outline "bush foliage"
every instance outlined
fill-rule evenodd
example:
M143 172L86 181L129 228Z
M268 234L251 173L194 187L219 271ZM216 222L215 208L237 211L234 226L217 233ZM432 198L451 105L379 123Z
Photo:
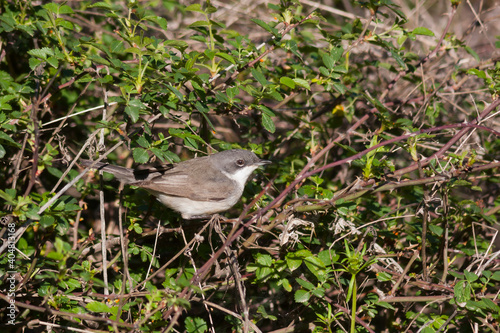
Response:
M0 286L2 331L159 332L305 332L498 332L500 319L497 232L500 203L498 182L500 78L498 9L493 2L417 2L381 0L355 1L191 1L14 1L0 1L0 193L1 203ZM138 188L120 185L112 176L82 168L79 158L104 159L118 165L165 164L233 148L249 149L274 163L257 172L246 188L240 203L224 214L228 219L185 221Z

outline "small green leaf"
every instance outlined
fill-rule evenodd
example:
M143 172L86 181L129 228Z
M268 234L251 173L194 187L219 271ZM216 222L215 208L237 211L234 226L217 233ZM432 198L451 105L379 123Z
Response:
M332 84L335 89L338 92L343 95L343 93L344 95L347 89L346 86L340 83L335 82Z
M125 108L125 112L130 118L133 123L136 123L139 118L139 114L140 108L128 105Z
M326 268L323 262L317 257L313 255L309 257L307 257L304 261L304 262L313 275L314 274L318 280L322 281L325 279L326 275Z
M464 274L468 282L471 283L475 281L479 278L475 273L467 271L466 269L464 272Z
M17 142L9 136L9 135L2 131L0 131L0 141L3 141L8 144L17 148L19 148L21 147L21 143Z
M95 301L86 305L86 309L93 312L102 313L111 313L111 308L104 303L105 302L99 302Z
M229 98L229 99L233 100L239 93L240 92L239 88L235 86L236 87L230 87L226 89L226 93Z
M259 71L253 68L252 67L251 72L252 74L257 81L264 87L265 87L270 84L269 83L263 74Z
M210 26L210 23L206 21L200 20L201 21L197 21L193 23L188 26L190 28L202 27L206 27Z
M334 59L327 54L323 54L322 58L323 62L328 69L332 70L334 68L335 64L335 63Z
M44 48L37 49L33 49L28 51L27 53L32 56L42 59L47 59L47 56L53 56L54 54L53 50L47 47L42 47Z
M500 311L500 307L493 302L493 301L488 298L485 297L481 299L481 301L483 304L482 308L495 312L498 314Z
M50 12L54 13L58 13L59 7L56 3L50 2L52 3L48 3L44 5L43 4L43 8Z
M271 117L267 114L263 113L262 116L262 124L263 126L268 132L273 133L275 132L276 128L274 123Z
M174 86L168 85L167 84L167 88L173 92L175 96L179 99L180 102L184 102L184 97L180 91L176 88Z
M309 83L306 80L298 78L294 78L293 81L298 85L302 87L308 89L306 90L311 90Z
M272 258L270 255L266 254L257 254L256 258L256 262L264 266L270 267L272 263Z
M392 50L390 50L390 52L392 56L396 61L403 69L407 69L407 66L403 59L396 51Z
M234 59L231 55L227 54L228 53L217 52L215 55L233 64L235 64L236 63Z
M265 22L259 19L251 19L251 21L257 24L264 29L270 33L273 34L273 29Z
M203 13L205 12L203 11L200 4L193 4L185 8L186 11L191 11Z
M203 333L208 331L208 326L205 320L199 317L187 317L185 320L185 327L187 332L192 333Z
M299 268L303 261L301 258L298 258L292 254L291 256L289 252L289 254L287 254L285 258L288 268L292 271L297 270L295 269Z
M423 27L416 27L412 32L413 34L418 35L434 36L435 35L432 31L427 28Z
M289 281L287 280L289 279L284 278L282 279L278 282L278 285L282 285L285 290L289 292L293 291L292 290L292 287Z
M435 225L431 225L433 224L429 225L429 230L435 234L439 236L441 236L443 234L444 230L442 227Z
M471 74L476 75L478 78L482 79L486 79L486 77L487 77L485 72L475 68L472 68L467 71L467 74Z
M280 79L280 83L284 85L290 87L288 88L294 89L296 84L295 83L291 78L287 77L281 77Z
M336 62L342 57L343 53L344 50L343 50L342 46L337 46L339 47L334 47L330 52L330 54L335 63Z
M382 272L378 272L376 275L378 281L385 282L391 281L392 279L392 275L388 274L390 273Z
M95 8L106 9L111 11L112 10L112 6L109 4L105 2L98 2L93 4L92 4L87 7L88 8Z
M304 288L308 290L312 290L316 287L313 284L300 278L296 278L296 282L298 283Z
M310 298L311 295L310 292L303 290L299 290L295 292L294 298L297 303L303 303L307 302Z
M384 302L377 302L376 304L377 306L381 306L381 307L393 310L395 310L395 309L390 303Z
M55 222L55 220L53 216L47 215L42 215L40 219L40 225L45 228L52 226Z
M133 157L135 162L143 164L148 162L149 158L149 154L148 153L145 149L141 148L135 148L133 151Z

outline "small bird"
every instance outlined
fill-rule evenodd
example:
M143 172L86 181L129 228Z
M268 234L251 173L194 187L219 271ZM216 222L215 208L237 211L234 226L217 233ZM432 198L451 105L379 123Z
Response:
M252 152L240 149L232 149L207 156L196 158L165 167L157 167L141 170L131 169L100 162L94 164L95 168L112 174L123 183L143 188L155 195L162 204L180 213L184 219L196 219L209 217L210 215L228 210L238 202L242 195L245 184L254 170L260 166L272 163L267 160L260 159ZM81 160L81 164L86 167L91 166L94 162L90 160Z

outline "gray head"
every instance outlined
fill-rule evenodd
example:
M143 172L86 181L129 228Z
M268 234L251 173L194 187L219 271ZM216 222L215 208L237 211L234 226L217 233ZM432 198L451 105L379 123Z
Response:
M271 163L270 161L261 159L252 152L250 151L239 149L234 149L225 151L208 156L214 165L230 178L244 184L252 173L257 167Z

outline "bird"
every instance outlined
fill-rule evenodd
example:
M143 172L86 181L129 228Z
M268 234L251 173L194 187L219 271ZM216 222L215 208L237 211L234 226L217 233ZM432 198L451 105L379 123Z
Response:
M113 174L118 180L126 184L143 188L154 195L164 205L181 214L182 218L187 220L207 218L214 214L226 211L235 205L241 198L246 182L256 168L272 163L267 160L261 159L251 151L240 149L232 149L210 155L191 159L172 165L142 169L132 169L106 163L82 159L80 161L83 166L90 167Z

